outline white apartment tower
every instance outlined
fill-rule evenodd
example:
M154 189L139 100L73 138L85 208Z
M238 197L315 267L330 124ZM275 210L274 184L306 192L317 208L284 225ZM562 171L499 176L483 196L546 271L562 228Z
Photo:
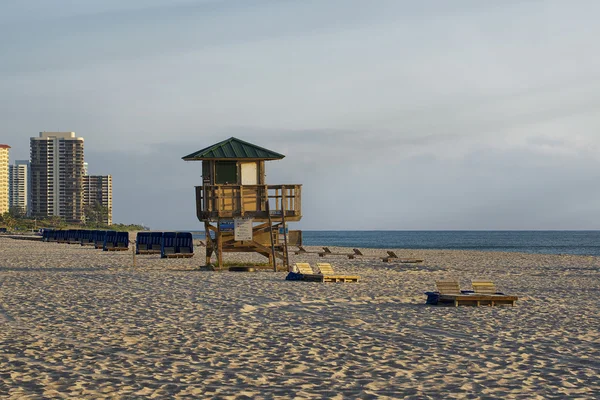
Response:
M94 207L98 205L106 208L107 213L102 222L106 225L112 225L112 175L84 175L84 203L86 207Z
M83 185L84 167L84 138L76 137L74 132L40 132L39 137L30 138L31 207L31 216L35 218L45 218L53 216L58 216L70 223L78 223L83 221L84 211Z
M0 215L5 213L9 211L9 152L10 146L4 144L0 144Z
M30 176L29 171L29 160L16 160L14 164L9 166L9 209L18 208L24 215L29 215L29 186L30 188L29 179Z

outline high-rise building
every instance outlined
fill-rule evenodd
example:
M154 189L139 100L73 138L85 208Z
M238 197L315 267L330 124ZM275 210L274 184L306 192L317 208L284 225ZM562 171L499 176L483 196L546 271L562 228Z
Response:
M94 208L99 206L107 212L102 216L102 220L101 222L107 225L112 225L112 175L86 175L83 177L84 187L84 204L93 212Z
M14 164L9 166L9 209L18 208L24 215L29 215L29 176L30 178L29 169L29 160L16 160Z
M31 206L31 216L35 218L44 218L52 216L58 216L71 223L78 223L83 221L84 202L83 195L84 157L84 138L76 137L74 132L40 132L39 137L30 138Z
M9 210L9 150L11 147L5 144L0 144L0 215L3 214Z

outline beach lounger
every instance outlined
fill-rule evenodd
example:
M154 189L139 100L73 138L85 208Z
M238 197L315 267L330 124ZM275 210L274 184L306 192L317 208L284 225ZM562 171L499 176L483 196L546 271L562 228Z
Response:
M65 230L59 230L57 231L56 232L56 242L59 243L67 243L68 238L67 235L67 231Z
M335 273L330 263L317 263L317 268L320 274L323 275L323 282L358 282L361 276L353 275L340 275Z
M136 254L161 254L161 246L160 244L162 236L162 232L138 232L136 239Z
M306 250L303 246L298 246L298 250L296 251L295 252L296 255L307 253L313 253L318 254L323 252L321 251L310 251Z
M81 246L93 245L94 243L92 239L93 231L89 230L81 230L80 233L80 242L79 242Z
M80 234L81 234L81 230L68 230L67 233L67 243L70 244L80 244L81 237Z
M167 258L176 252L175 248L176 244L175 242L177 234L176 232L164 232L162 236L161 245L161 258Z
M297 255L304 253L307 253L306 248L305 250L303 246L298 246L298 251L297 249L294 253Z
M387 251L387 256L381 258L382 261L385 262L389 262L390 259L395 258L397 259L399 257L392 251Z
M138 232L136 235L136 239L135 243L136 247L136 251L135 249L136 254L148 254L149 248L151 240L151 236L150 232Z
M451 304L458 306L460 303L474 305L479 305L476 299L469 294L461 290L458 281L451 280L447 281L436 281L437 292L426 292L427 298L426 304L438 305L439 304Z
M322 252L318 252L319 257L324 257L328 255L346 256L346 257L350 258L354 258L355 253L335 253L331 251L328 247L323 247L323 251Z
M503 304L508 304L514 307L514 302L519 298L516 296L510 296L498 291L494 283L490 281L484 280L473 280L472 283L473 290L476 295L485 295L490 297L487 301L493 306Z
M309 263L295 263L294 272L290 272L286 278L286 280L303 281L323 282L323 274L315 274L312 268Z
M457 307L462 304L478 306L483 305L489 305L491 306L503 304L509 304L514 305L514 301L518 299L514 296L508 296L502 295L477 293L474 291L469 291L461 290L457 281L436 281L437 292L428 292L424 293L428 296L426 303L434 305L441 304L452 304Z
M106 232L108 231L96 230L95 230L93 234L93 239L95 246L96 249L103 249L105 240Z
M117 232L116 239L115 250L118 251L127 251L129 248L129 233L127 232Z
M504 294L502 293L498 293L496 289L496 287L494 283L490 281L478 280L473 280L472 283L473 290L475 293L482 294Z
M116 237L116 231L106 231L104 237L103 248L102 246L103 251L113 251L111 250L115 247Z
M149 250L151 250L150 254L160 254L161 252L162 244L161 246L162 240L163 232L152 232L151 235L151 245L149 246Z
M181 258L190 258L194 256L193 243L193 235L189 232L177 232L175 242L175 253L170 257Z
M318 274L319 273L325 275L333 275L335 274L331 265L332 264L326 263L317 263Z
M311 275L314 274L314 273L309 263L295 263L295 269L301 274L307 275Z
M302 280L316 281L323 282L358 282L361 276L351 275L336 275L330 263L317 263L317 267L318 273L310 275L303 275L307 278ZM310 268L310 265L307 267Z
M128 232L107 231L104 238L103 251L127 251L129 247L129 241Z
M53 229L45 228L42 232L42 241L46 242L50 242L52 237L53 237L54 230Z

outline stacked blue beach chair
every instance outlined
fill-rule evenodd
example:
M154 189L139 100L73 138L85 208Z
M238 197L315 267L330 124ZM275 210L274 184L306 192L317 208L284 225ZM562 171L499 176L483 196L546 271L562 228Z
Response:
M151 240L150 244L149 249L152 252L149 254L161 254L163 232L151 232Z
M56 242L59 243L67 243L68 230L58 230L56 236Z
M104 248L104 244L106 233L108 231L100 230L94 230L92 234L92 239L94 243L95 248L98 249L102 249Z
M83 246L94 245L93 235L94 231L90 230L84 230L80 231L80 245Z
M148 254L148 252L151 248L151 233L149 232L138 232L136 236L136 254Z
M128 250L129 248L129 233L127 232L117 232L117 238L116 249L119 250Z
M44 229L42 232L42 241L47 242L53 241L50 239L54 237L54 230L49 228L44 228Z
M177 232L163 232L162 236L161 245L161 258L169 258L169 256L175 254L176 248L176 238Z
M176 254L180 254L184 258L193 257L194 253L193 248L193 238L191 232L177 232L176 241Z
M53 242L56 243L58 239L59 231L60 230L57 230L53 229L49 235L48 240L49 242Z
M163 232L140 232L137 234L136 247L136 254L161 254L161 244L162 240Z
M129 243L128 232L106 231L104 242L103 251L126 251L129 247Z
M67 230L67 243L72 244L80 244L80 230L70 229L71 230Z
M188 258L193 257L193 238L191 232L164 232L162 236L161 249L161 258Z
M162 232L138 232L136 239L136 254L161 254L161 246Z
M115 231L106 231L104 238L103 249L103 251L111 251L116 245L116 238L117 232Z

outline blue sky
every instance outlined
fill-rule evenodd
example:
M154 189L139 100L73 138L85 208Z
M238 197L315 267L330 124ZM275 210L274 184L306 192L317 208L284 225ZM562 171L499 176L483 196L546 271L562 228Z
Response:
M11 145L11 160L28 158L29 138L44 130L74 131L85 138L85 150L91 173L114 175L114 221L146 224L157 229L199 229L195 215L193 186L200 183L200 163L183 162L180 157L233 135L286 155L285 159L267 164L268 183L303 183L303 219L297 226L302 229L600 229L600 111L600 55L597 50L599 3L594 1L528 0L484 1L318 0L162 0L128 1L4 0L0 6L0 118L2 122L0 141Z

